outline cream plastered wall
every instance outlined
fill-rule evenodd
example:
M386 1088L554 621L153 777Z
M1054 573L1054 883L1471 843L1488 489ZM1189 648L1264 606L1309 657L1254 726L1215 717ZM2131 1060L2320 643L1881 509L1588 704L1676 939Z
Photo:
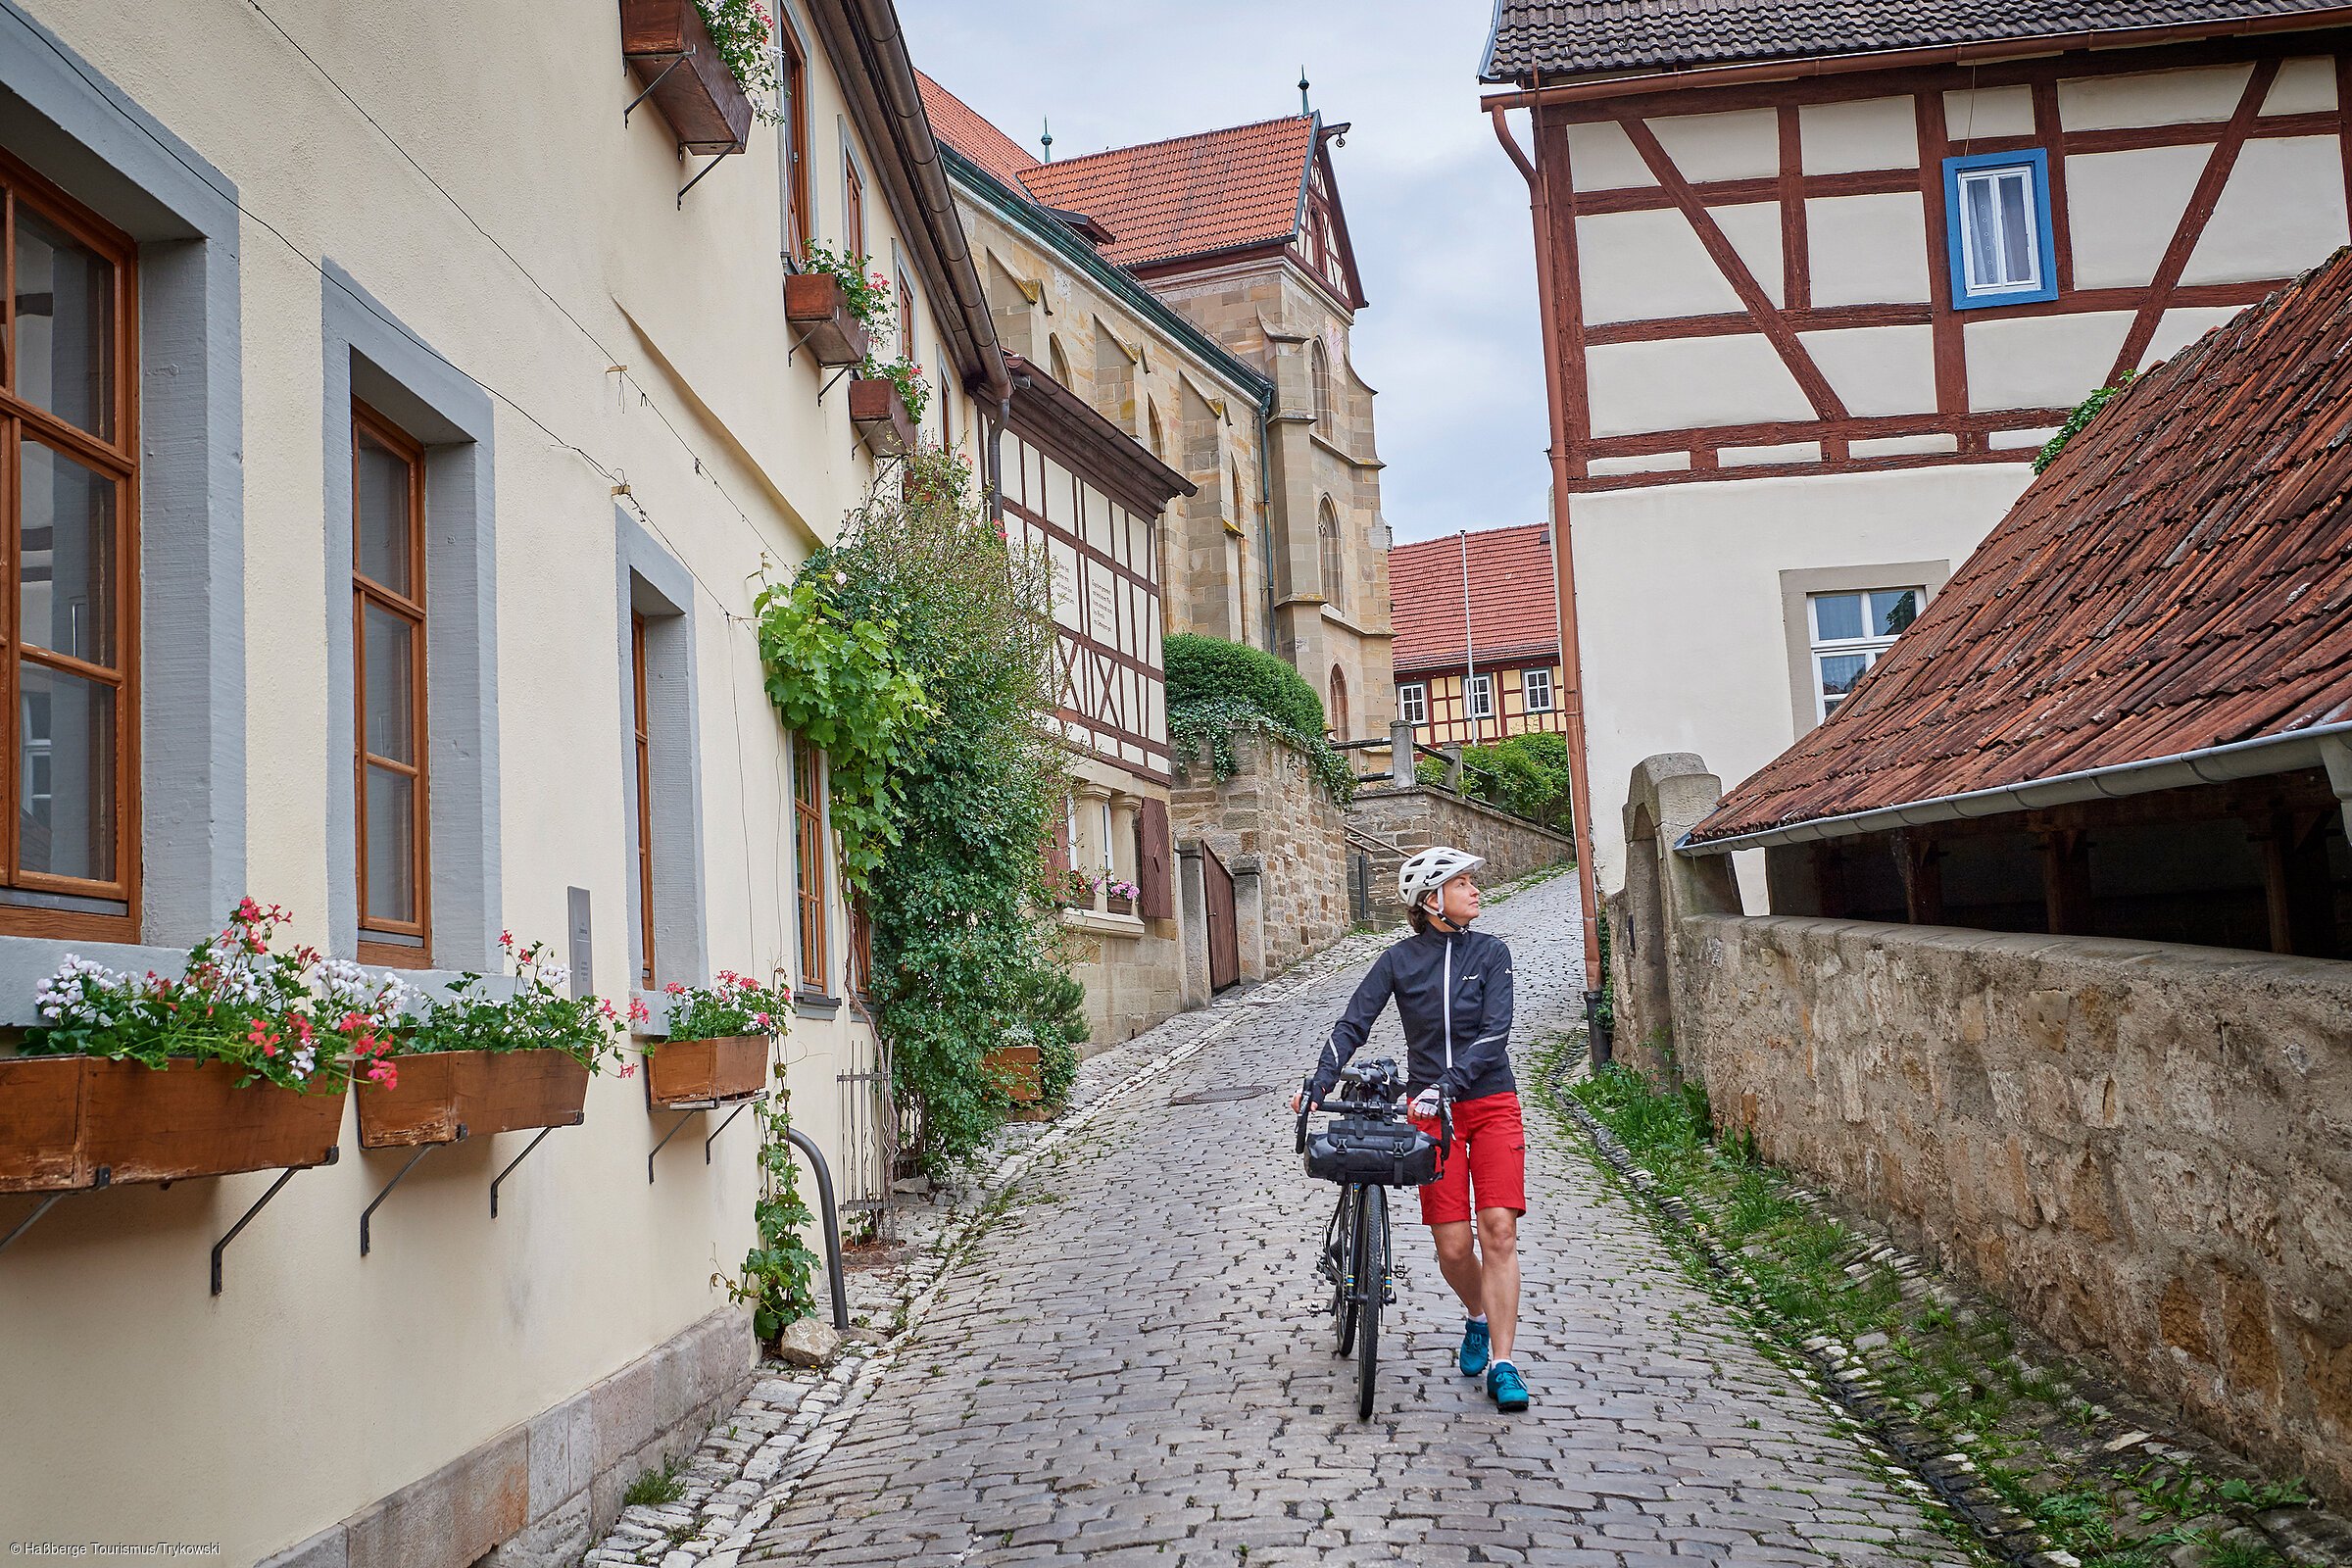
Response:
M1782 571L1943 561L1956 568L2009 507L2032 474L2022 464L1695 483L1577 496L1571 502L1597 874L1604 889L1619 887L1624 877L1622 811L1630 770L1643 759L1663 752L1695 752L1731 787L1787 748L1797 736L1788 671L1788 639L1807 635L1785 621ZM1759 866L1742 878L1751 909L1763 907Z
M1813 411L1778 355L1756 332L1587 346L1592 433L1602 438L1669 429L1810 419ZM2180 275L2190 285L2292 275L2347 241L2342 150L2334 136L2249 140ZM2075 154L2062 160L2076 288L2144 287L2154 275L2212 150L2204 145ZM1583 320L1593 326L1740 312L1739 297L1682 212L1670 209L1581 216L1576 220ZM1805 219L1811 303L1817 307L1928 301L1932 270L1948 265L1939 237L1931 245L1916 191L1808 198ZM1963 316L1971 410L2067 408L2103 380L2131 323L2129 312L1991 320ZM2238 65L2062 81L2057 101L2067 131L2229 120L2252 68ZM1931 415L1935 408L1933 352L1925 326L1888 325L1801 334L1823 373L1852 415ZM1802 164L1808 174L1919 168L1915 100L1892 96L1802 107L1798 118ZM1765 178L1778 172L1778 120L1771 110L1647 118L1646 123L1685 177L1692 181ZM1571 172L1580 191L1652 187L1657 181L1618 124L1569 126ZM1778 305L1787 299L1778 204L1753 202L1708 210L1763 292ZM2022 86L1941 94L1953 153L1966 153L1975 138L2034 134L2031 91ZM2261 108L2265 117L2333 110L2336 100L2332 61L2287 60ZM2230 312L2168 311L2141 365L2164 358ZM1616 458L1593 471L1636 471Z
M624 825L613 492L622 479L658 535L693 575L708 959L760 974L788 959L789 824L781 734L763 697L748 612L760 570L789 570L863 493L875 470L813 364L784 365L776 142L767 130L675 205L682 166L658 112L620 119L631 95L612 9L433 0L385 10L290 0L271 11L317 67L245 5L178 0L145 8L36 5L34 14L98 73L235 182L242 206L243 495L249 886L296 910L298 938L325 940L327 799L350 788L350 759L326 756L325 622L351 612L325 572L322 446L346 415L321 399L321 259L345 269L403 324L496 393L496 517L502 923L563 946L567 886L590 890L601 989L625 992L632 840ZM206 1295L206 1251L271 1180L268 1173L72 1197L9 1250L0 1290L13 1351L0 1359L0 1408L42 1441L12 1443L0 1478L0 1538L220 1542L224 1562L245 1563L306 1538L611 1373L723 1303L710 1275L737 1267L752 1237L755 1134L747 1117L722 1136L707 1168L682 1133L649 1187L644 1157L670 1118L648 1116L639 1078L594 1082L583 1126L555 1133L506 1186L493 1223L485 1188L530 1135L475 1140L430 1154L375 1215L373 1255L358 1254L357 1216L405 1156L360 1152L347 1119L342 1162L299 1175L227 1251L223 1295ZM837 1022L797 1021L788 1045L796 1112L840 1162L839 1087L853 1041L846 1008ZM820 49L810 68L818 234L839 240L842 99ZM877 193L866 204L873 251L898 240ZM847 935L834 908L836 976Z

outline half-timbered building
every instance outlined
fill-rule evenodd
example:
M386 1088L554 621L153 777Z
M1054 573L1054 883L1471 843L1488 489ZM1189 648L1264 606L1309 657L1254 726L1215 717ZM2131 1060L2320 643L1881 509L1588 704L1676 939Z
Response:
M1167 627L1258 646L1294 663L1323 697L1330 725L1340 736L1383 735L1392 713L1387 527L1381 515L1371 390L1348 361L1348 333L1365 301L1338 191L1331 148L1348 127L1311 113L1050 162L1035 157L928 76L921 83L926 111L949 155L967 223L978 211L983 279L1002 341L1054 375L1195 484L1197 493L1171 513L1167 559Z
M1002 507L1008 539L1019 549L1042 554L1050 569L1059 673L1053 721L1070 749L1073 782L1054 855L1066 883L1062 918L1086 951L1075 970L1087 989L1092 1039L1100 1046L1123 1040L1181 1008L1185 964L1176 907L1162 627L1160 533L1167 505L1196 488L1048 373L1017 355L1007 355L1013 388L1002 449Z
M1560 731L1558 624L1548 525L1532 524L1476 531L1396 546L1389 552L1395 626L1394 666L1398 719L1414 724L1420 745L1491 744L1514 735Z
M2145 369L2346 242L2348 43L2343 8L2291 0L2043 4L1982 10L1676 0L1633 7L1503 1L1482 70L1497 133L1531 184L1551 410L1554 505L1566 645L1562 701L1600 874L1621 876L1620 783L1649 754L1700 751L1736 782L1825 717L1930 601L2031 479L2030 460L2087 393ZM1742 864L1742 880L1760 896L1761 867Z

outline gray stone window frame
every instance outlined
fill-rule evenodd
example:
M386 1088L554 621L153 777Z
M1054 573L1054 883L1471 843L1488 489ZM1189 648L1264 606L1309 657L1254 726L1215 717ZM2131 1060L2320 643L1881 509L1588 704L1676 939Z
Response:
M330 259L322 264L323 551L327 596L324 627L328 671L326 853L329 952L356 957L359 941L356 795L348 760L354 756L353 543L352 404L358 398L424 447L426 543L426 694L431 968L420 978L443 981L464 970L501 973L500 745L497 691L494 408L490 396Z
M119 969L177 971L189 945L217 929L247 888L247 808L240 219L235 184L11 0L0 0L0 146L136 242L138 272L139 540L140 926L136 944L0 936L0 1025L34 1024L32 989L70 951Z
M1820 723L1813 687L1813 647L1807 601L1814 595L1920 584L1926 589L1921 612L1939 594L1952 572L1949 561L1918 561L1842 566L1784 569L1779 576L1794 734L1800 738Z
M629 513L615 508L618 660L627 863L625 904L630 984L653 1017L638 1033L664 1036L668 1017L666 983L708 984L709 971L694 611L694 582L689 570ZM639 988L644 966L642 894L635 864L638 825L647 804L639 798L635 752L635 683L631 645L632 616L645 617L652 813L655 983L650 991Z

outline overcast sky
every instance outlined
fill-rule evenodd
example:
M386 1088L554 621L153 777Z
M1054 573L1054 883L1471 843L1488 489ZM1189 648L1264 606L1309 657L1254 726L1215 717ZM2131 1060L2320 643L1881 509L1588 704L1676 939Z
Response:
M1042 121L1051 120L1055 156L1069 156L1296 113L1300 64L1325 122L1353 123L1334 163L1368 304L1354 325L1351 350L1357 370L1380 394L1375 405L1385 515L1398 541L1544 519L1545 424L1526 188L1477 107L1476 73L1493 8L1490 0L897 0L917 64L1034 153Z

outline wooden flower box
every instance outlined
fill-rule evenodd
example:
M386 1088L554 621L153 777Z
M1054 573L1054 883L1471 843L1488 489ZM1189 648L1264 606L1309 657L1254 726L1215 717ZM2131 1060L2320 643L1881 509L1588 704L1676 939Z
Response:
M786 315L793 331L820 366L835 367L860 362L870 350L870 332L849 309L843 280L825 271L788 274L785 279Z
M511 1130L578 1125L583 1119L589 1069L569 1054L552 1049L506 1052L469 1051L404 1054L387 1058L397 1070L393 1087L362 1081L358 1091L361 1147L375 1149L450 1143L462 1136L480 1137Z
M239 1087L247 1069L228 1061L176 1061L160 1070L135 1062L75 1056L0 1059L0 1192L72 1191L100 1185L170 1181L324 1163L339 1142L345 1093L304 1094L260 1081Z
M1017 1105L1036 1104L1042 1098L1040 1048L1033 1046L996 1048L983 1054L983 1068Z
M851 419L871 450L879 456L897 456L914 450L918 433L896 384L885 378L853 378L849 384Z
M710 1039L662 1042L647 1054L647 1091L652 1107L662 1108L748 1099L766 1087L769 1075L769 1041L765 1035L748 1035Z
M1133 899L1118 895L1106 895L1105 906L1108 913L1120 915L1133 915L1135 911Z
M687 151L711 155L744 152L754 113L752 104L710 37L692 0L619 0L623 57L640 87L651 90L651 98Z

